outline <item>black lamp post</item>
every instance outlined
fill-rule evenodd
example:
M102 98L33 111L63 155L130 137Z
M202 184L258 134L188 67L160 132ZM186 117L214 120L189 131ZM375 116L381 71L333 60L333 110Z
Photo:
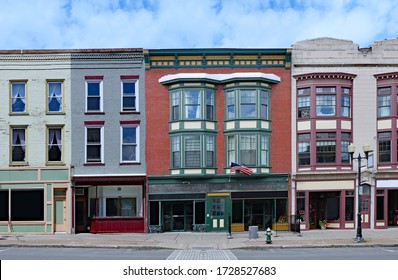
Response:
M365 158L364 156L363 158L359 152L357 157L354 157L355 147L352 142L348 147L348 153L350 154L351 160L357 160L358 162L358 184L357 188L358 198L358 202L356 207L357 217L357 232L356 236L354 240L356 242L363 242L365 241L362 236L361 214L360 213L360 196L361 176L361 171L362 165L361 161L364 159L368 160L369 154L371 152L370 147L369 145L363 145L362 149L365 154Z

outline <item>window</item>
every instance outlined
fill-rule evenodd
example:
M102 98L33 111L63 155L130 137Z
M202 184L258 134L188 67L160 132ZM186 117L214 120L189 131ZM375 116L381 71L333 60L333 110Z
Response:
M58 127L49 127L47 132L48 138L47 159L48 162L61 162L62 160L62 128Z
M326 133L317 133L316 136L317 140L316 145L316 151L317 163L323 164L336 163L336 141L330 141L336 138L336 133L330 133L324 132Z
M337 92L335 87L317 87L316 90L317 95L316 96L316 115L319 116L335 116L336 114L336 95L334 94L329 94Z
M383 117L390 116L391 114L391 87L383 87L377 89L378 97L378 117Z
M268 114L268 105L269 103L268 98L269 92L264 90L261 90L260 93L260 117L263 119L269 119Z
M138 85L138 81L134 80L122 80L122 112L128 112L137 111L137 99Z
M9 219L9 191L7 190L0 190L0 221L8 221Z
M172 103L172 110L171 114L172 116L171 118L173 121L180 120L180 93L178 90L177 92L173 92L171 93Z
M87 96L86 105L86 111L89 112L102 112L102 79L101 81L91 80L87 80L86 83L86 98Z
M213 120L214 118L214 93L211 91L205 91L206 95L206 99L205 97L206 103L206 119L209 120Z
M172 166L173 168L177 168L181 167L180 149L180 138L178 135L177 137L173 137L171 138L172 146Z
M256 91L254 90L240 90L240 115L242 118L251 117L256 117Z
M351 107L350 88L344 88L344 86L341 90L341 116L344 117L350 117Z
M215 120L215 95L214 91L209 90L205 89L183 89L185 90L173 91L171 93L171 121L188 120L199 120L203 119L210 120ZM181 117L180 112L183 112Z
M227 91L227 119L234 119L235 117L235 92L233 91Z
M185 155L185 166L188 167L199 167L201 166L200 155L200 136L186 136L184 137Z
M379 163L387 163L391 162L391 132L379 132L378 135L378 149Z
M228 136L227 139L227 146L228 164L230 164L232 162L236 162L236 150L235 145L236 147L235 140L235 136Z
M129 216L136 216L136 198L133 198L119 197L117 198L106 198L106 216L120 216L124 217Z
M103 127L86 127L86 162L91 163L102 163L103 161L103 147L102 143L103 135Z
M348 152L348 146L350 145L351 141L351 134L349 133L341 133L341 162L344 163L349 163L350 156Z
M206 143L206 167L215 167L215 138L216 137L207 135L206 137L205 135Z
M138 160L138 142L137 144L138 138L138 127L136 126L127 125L121 127L121 140L122 144L121 153L121 161L124 162L137 162Z
M241 164L248 166L255 166L256 164L256 135L241 135L240 138L240 160Z
M307 133L303 134L299 134L298 137L298 162L299 166L308 165L310 165L310 133Z
M297 93L298 95L298 118L310 118L310 88L301 88L303 89L298 89Z
M11 136L12 138L12 149L11 161L14 162L26 162L26 128L11 128L12 134Z
M47 84L47 97L48 97L47 101L48 103L47 110L49 113L53 113L62 112L63 110L63 88L62 84L64 84L60 81L48 81Z
M261 135L261 148L260 155L261 165L264 166L268 166L269 164L268 154L269 142L269 137L265 135Z
M352 191L346 191L345 204L345 221L353 221L354 219L354 192Z
M26 111L26 83L27 82L24 81L20 82L11 82L11 112L14 113L25 113Z
M44 221L44 190L12 190L11 193L11 221Z
M185 98L185 119L200 119L201 117L201 111L200 92L197 90L187 90L184 92Z
M376 220L384 220L384 190L377 190L376 195Z

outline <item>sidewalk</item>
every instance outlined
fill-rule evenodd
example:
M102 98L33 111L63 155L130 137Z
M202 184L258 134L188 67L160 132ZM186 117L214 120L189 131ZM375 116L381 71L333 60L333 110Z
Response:
M124 234L95 234L85 233L69 235L70 234L53 234L49 235L41 234L0 234L0 247L11 246L65 247L85 247L90 248L94 247L117 248L158 249L177 249L181 250L192 249L255 249L305 247L317 247L378 246L398 246L398 227L386 229L363 229L362 234L365 241L360 243L354 241L356 234L356 230L332 230L334 229L303 231L300 236L296 233L285 231L272 232L272 243L268 245L265 241L265 232L258 232L259 237L255 239L249 239L249 232L233 232L231 239L226 232L216 233L176 232L171 232L151 234L132 233Z

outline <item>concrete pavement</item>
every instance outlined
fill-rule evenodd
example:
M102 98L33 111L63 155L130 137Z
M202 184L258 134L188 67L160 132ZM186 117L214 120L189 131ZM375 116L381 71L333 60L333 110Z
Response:
M149 249L176 249L180 250L195 249L263 249L279 247L282 248L301 247L360 246L398 246L398 227L384 229L363 229L362 234L365 241L360 243L354 241L356 234L356 230L335 230L333 229L304 231L299 234L287 231L272 231L272 243L268 245L265 241L265 232L258 232L258 238L249 239L249 232L233 232L230 238L226 232L216 233L172 232L149 234L134 233L120 234L92 234L88 233L74 234L0 234L0 246L28 246L51 247L87 247L126 248Z

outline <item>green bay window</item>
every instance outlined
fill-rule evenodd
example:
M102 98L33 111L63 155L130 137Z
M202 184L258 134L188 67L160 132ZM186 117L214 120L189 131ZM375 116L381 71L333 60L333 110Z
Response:
M270 90L259 87L255 87L251 88L239 88L232 90L230 89L226 91L225 106L226 104L226 119L230 119L229 120L237 118L248 119L262 119L266 120L270 119L269 106L270 99L269 101Z

